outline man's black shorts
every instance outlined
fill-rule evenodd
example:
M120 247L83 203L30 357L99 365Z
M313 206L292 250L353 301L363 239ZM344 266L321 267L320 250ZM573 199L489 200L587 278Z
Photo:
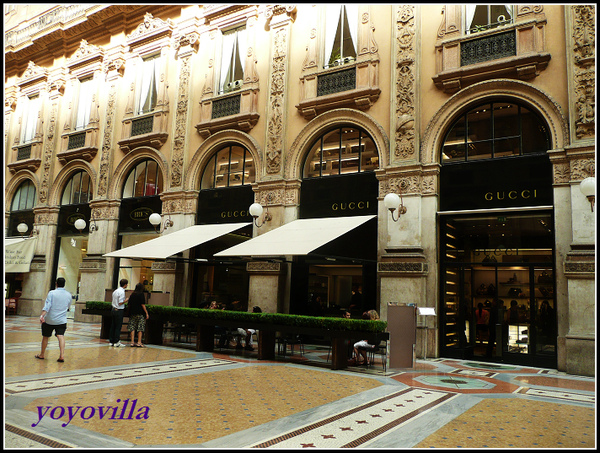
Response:
M42 323L41 327L42 329L42 336L46 337L50 337L52 336L52 332L55 331L56 336L60 335L64 335L67 327L67 324L55 325L51 325L46 323Z

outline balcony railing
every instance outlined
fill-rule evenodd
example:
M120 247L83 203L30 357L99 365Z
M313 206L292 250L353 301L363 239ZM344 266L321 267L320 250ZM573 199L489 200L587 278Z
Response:
M317 96L321 96L356 89L356 68L354 67L349 69L326 74L318 76L317 87Z
M85 142L86 134L87 133L83 132L82 133L74 134L69 136L68 141L67 150L70 150L85 147Z
M17 161L24 160L31 158L32 145L30 144L18 148L17 155Z
M153 126L154 116L150 116L142 118L136 119L132 121L131 132L131 136L134 136L151 133L153 130Z
M237 95L215 100L212 103L212 110L211 119L221 118L226 116L235 115L240 113L241 95Z
M93 8L98 9L98 5L81 4L77 5L63 6L54 9L40 16L27 26L19 30L9 31L5 33L5 48L8 46L16 46L28 40L34 35L38 35L45 30L53 30L57 24L63 25L79 17L85 18L87 10Z
M516 56L517 52L516 43L516 34L515 29L504 33L495 34L476 39L465 41L461 43L461 66L469 65L512 56Z

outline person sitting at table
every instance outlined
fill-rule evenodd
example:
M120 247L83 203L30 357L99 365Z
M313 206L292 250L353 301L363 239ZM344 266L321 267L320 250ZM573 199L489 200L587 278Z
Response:
M367 340L362 340L355 343L354 346L355 363L358 365L366 364L368 367L370 364L368 361L367 355L367 351L376 349L378 346L369 344ZM370 320L378 320L379 316L376 310L370 310L367 312L363 313L363 319ZM363 358L359 361L359 356Z
M215 326L215 334L219 335L219 340L218 347L222 349L228 346L229 341L229 336L226 327L220 326ZM208 308L215 310L224 310L224 308L219 306L216 300L212 300Z
M253 345L253 334L257 332L253 329L238 328L236 338L237 343L236 345L236 349L242 349L241 340L243 336L245 339L245 346L243 347L245 350L252 351L254 350ZM254 306L252 313L263 313L259 306Z

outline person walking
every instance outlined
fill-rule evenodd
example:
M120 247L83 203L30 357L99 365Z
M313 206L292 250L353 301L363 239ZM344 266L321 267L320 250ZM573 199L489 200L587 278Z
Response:
M128 284L128 279L121 279L119 283L120 286L114 291L112 295L111 326L109 336L109 340L110 346L119 347L125 346L120 341L120 335L123 321L125 305L125 290Z
M131 334L131 340L130 347L145 347L142 343L142 335L145 330L146 325L146 321L149 317L146 307L146 296L144 290L144 286L142 283L138 283L129 298L129 318L128 329ZM137 343L134 342L135 334L136 330L138 339Z
M56 281L56 288L48 293L40 318L42 334L41 353L35 356L37 359L45 359L45 351L53 331L54 331L58 341L60 350L59 355L58 362L64 362L65 344L64 334L67 327L67 312L74 297L64 288L66 282L63 277L59 277Z

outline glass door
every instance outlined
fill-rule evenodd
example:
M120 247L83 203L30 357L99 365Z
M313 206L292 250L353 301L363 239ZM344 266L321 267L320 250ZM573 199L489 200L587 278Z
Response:
M470 358L547 367L556 367L556 351L557 319L554 293L555 283L553 268L553 227L550 213L536 212L532 213L512 213L504 215L455 215L442 217L441 227L442 247L440 297L440 344L442 357Z

